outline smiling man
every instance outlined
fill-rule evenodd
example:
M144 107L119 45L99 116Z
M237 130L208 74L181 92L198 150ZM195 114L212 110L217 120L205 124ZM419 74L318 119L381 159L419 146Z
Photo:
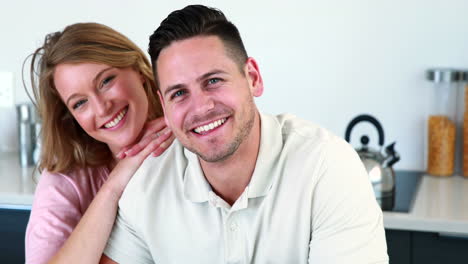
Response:
M256 61L247 55L237 28L219 10L197 5L175 11L168 16L150 38L149 50L167 123L178 140L159 158L146 160L129 184L120 202L119 214L105 254L118 263L367 263L388 263L381 211L376 202L365 169L351 146L338 137L318 126L290 115L273 116L260 113L252 99L263 94L263 81Z

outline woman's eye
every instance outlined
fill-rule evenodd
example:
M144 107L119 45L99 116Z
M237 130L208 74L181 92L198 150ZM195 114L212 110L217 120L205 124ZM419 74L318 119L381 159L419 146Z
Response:
M110 83L110 82L116 77L112 75L112 76L107 77L103 79L101 86L102 87Z
M71 107L74 109L74 110L78 108L85 103L86 103L87 100L83 99L78 101Z

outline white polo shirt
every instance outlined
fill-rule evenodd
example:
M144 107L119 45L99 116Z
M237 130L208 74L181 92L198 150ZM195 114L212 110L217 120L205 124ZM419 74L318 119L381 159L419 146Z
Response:
M259 154L253 176L248 186L232 207L214 193L205 178L196 155L185 149L177 141L160 157L147 159L129 183L120 201L117 219L106 249L105 254L119 263L334 263L388 263L382 213L376 201L366 172L354 149L342 139L315 125L290 115L271 116L261 114L261 140Z

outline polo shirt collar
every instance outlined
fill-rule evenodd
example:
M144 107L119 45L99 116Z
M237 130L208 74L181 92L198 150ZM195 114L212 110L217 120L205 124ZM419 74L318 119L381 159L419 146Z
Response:
M281 126L274 116L264 114L260 114L261 126L261 132L259 152L256 163L256 166L250 182L246 191L249 198L265 196L271 188L274 179L276 165L283 145L283 140ZM204 202L209 200L209 194L212 190L204 175L198 157L194 154L184 147L184 153L188 160L188 164L184 176L184 194L186 198L193 202Z
M248 193L248 198L252 198L264 196L268 193L272 186L277 165L283 145L282 129L277 119L273 116L265 114L260 114L261 124L261 131L260 146L255 169L249 184Z
M208 201L208 194L213 190L205 177L202 169L197 155L188 150L189 149L184 148L184 153L188 161L187 167L185 171L184 178L184 192L185 198L193 202L204 202Z

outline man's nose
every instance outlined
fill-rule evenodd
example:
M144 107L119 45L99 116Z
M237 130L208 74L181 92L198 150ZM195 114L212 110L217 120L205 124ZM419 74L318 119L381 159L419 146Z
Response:
M192 103L193 111L198 114L202 114L208 112L214 108L215 104L213 99L212 96L210 96L208 92L201 90L202 91L198 91L193 94Z

